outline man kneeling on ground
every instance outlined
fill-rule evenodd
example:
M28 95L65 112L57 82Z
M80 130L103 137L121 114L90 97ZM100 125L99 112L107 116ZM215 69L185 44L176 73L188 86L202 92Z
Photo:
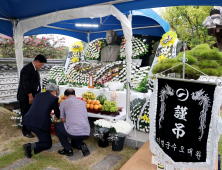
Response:
M64 93L64 95L66 100L61 103L60 104L60 110L62 123L56 123L55 126L55 132L59 139L64 149L59 150L58 153L63 155L72 156L73 152L72 147L83 151L84 156L89 155L89 151L83 140L90 136L90 127L88 119L88 114L86 109L86 105L84 101L80 100L75 97L75 91L72 89L66 89ZM71 144L69 143L68 138L72 139Z
M27 129L33 132L38 136L39 142L33 143L28 143L23 145L23 147L25 151L25 155L30 159L32 155L31 152L33 149L35 154L36 154L44 150L51 148L52 144L51 133L51 119L50 114L52 110L53 109L54 109L54 113L58 119L60 116L60 111L58 105L58 97L55 96L57 88L55 84L50 83L46 85L46 92L37 94L34 98L34 100L29 110L25 115L22 120L22 125L25 125Z

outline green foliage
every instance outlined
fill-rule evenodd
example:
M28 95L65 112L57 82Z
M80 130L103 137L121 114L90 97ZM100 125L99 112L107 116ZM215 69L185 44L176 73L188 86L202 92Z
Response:
M148 74L147 76L143 78L143 79L139 84L138 89L137 87L137 91L144 93L147 93L148 87L147 81L148 79Z
M210 15L210 10L214 7L210 6L176 6L174 7L169 7L163 8L165 9L160 12L161 17L170 24L172 30L176 32L180 40L187 42L188 47L192 48L200 44L201 44L205 43L209 45L215 42L217 40L213 37L208 35L207 32L207 28L202 26L202 24L206 18L206 17Z
M23 45L23 54L24 58L32 58L39 54L41 54L45 56L46 58L50 59L54 59L61 58L65 55L65 51L67 47L58 47L58 43L59 44L61 40L66 39L64 38L58 39L58 41L53 38L48 38L44 37L40 38L36 38L36 36L29 36L28 38L24 38ZM14 43L14 39L10 37L6 36L0 35L1 40L0 42L0 46L1 52L0 50L1 58L15 58L15 52ZM47 43L50 41L52 44Z
M222 74L222 52L219 52L219 50L215 48L211 49L208 44L203 44L196 46L193 50L187 51L185 52L185 56L188 60L188 62L187 63L191 65L195 68L210 76L221 76ZM183 62L179 60L183 56L183 52L180 52L177 57L172 59L168 59L162 60L155 65L152 71L154 74L159 73L179 64ZM185 77L189 79L198 79L201 74L201 73L190 67L186 65L185 68ZM171 73L178 73L182 74L182 64L166 72L166 74Z

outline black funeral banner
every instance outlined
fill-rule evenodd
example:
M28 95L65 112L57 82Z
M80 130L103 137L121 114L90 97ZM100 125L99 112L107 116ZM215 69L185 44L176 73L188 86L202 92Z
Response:
M156 121L156 142L163 151L175 162L206 162L207 150L207 142L211 117L212 106L214 98L215 85L203 84L187 82L171 80L162 79L158 79L158 93Z

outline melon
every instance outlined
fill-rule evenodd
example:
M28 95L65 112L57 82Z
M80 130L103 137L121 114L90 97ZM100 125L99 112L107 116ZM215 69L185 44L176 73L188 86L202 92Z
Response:
M101 102L99 103L103 105L105 100L107 100L107 97L103 94L101 92L101 94L97 96L96 100L99 100Z

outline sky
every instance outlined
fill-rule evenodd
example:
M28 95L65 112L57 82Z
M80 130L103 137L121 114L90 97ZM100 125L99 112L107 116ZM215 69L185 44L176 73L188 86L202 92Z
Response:
M60 38L63 38L64 36L65 40L65 46L70 47L71 47L72 44L78 41L82 41L76 38L64 35L56 34L39 34L41 35L37 35L37 39L38 38L45 36L46 37L50 35L54 35L55 39L56 37ZM161 8L151 8L157 13L158 13Z

